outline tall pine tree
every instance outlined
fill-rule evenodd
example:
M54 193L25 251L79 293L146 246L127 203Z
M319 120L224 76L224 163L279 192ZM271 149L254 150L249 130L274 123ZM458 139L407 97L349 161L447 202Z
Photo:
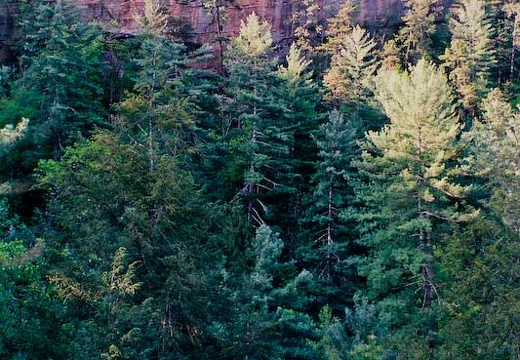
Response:
M359 172L366 176L365 185L358 188L358 196L363 200L368 212L360 218L365 234L359 244L366 246L369 254L366 258L359 258L359 272L367 278L368 292L371 299L378 301L383 313L387 312L393 319L393 326L419 326L409 340L418 343L418 349L411 345L408 351L420 351L425 358L433 351L435 326L431 319L420 325L411 320L418 315L421 322L429 317L430 309L440 296L436 278L437 253L454 225L469 220L474 212L465 202L466 194L469 189L459 183L457 173L465 143L461 133L461 126L453 104L452 90L443 73L425 60L421 60L408 74L395 71L379 74L376 83L376 95L390 121L380 132L368 131L363 160L359 164ZM406 353L407 349L398 345L398 351ZM400 332L396 329L395 336L399 337Z

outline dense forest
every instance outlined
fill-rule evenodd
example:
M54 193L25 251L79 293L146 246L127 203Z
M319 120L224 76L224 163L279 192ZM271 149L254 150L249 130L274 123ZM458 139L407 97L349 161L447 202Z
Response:
M117 25L83 21L73 1L19 0L10 57L0 68L0 359L328 359L466 359L471 360L520 359L520 110L520 4L515 0L464 0L449 7L432 0L402 0L408 11L395 29L368 29L356 22L356 6L347 0L332 19L318 19L314 0L303 1L293 20L295 31L290 49L274 45L269 23L253 13L243 20L238 37L230 39L218 33L213 44L194 46L187 29L168 17L159 0L146 0L144 13L136 16L141 31L133 35L116 32ZM229 0L203 0L208 15L224 23Z

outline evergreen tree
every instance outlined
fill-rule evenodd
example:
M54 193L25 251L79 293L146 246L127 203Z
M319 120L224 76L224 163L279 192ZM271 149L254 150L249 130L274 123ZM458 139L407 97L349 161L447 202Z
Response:
M477 171L488 179L488 188L493 194L491 201L492 206L498 213L504 222L515 234L520 234L520 199L519 195L520 187L520 156L518 152L520 145L520 140L518 136L518 130L520 126L520 114L512 109L511 105L507 102L504 94L499 89L493 89L483 101L483 121L475 121L475 125L472 130L474 141L474 149Z
M435 34L438 30L436 25L438 18L442 16L441 12L442 6L441 2L437 0L403 0L407 8L406 13L402 18L405 25L399 31L399 36L405 50L404 58L406 63L416 63L419 58L430 58L435 57L435 46L439 46L435 42Z
M441 58L450 72L449 77L455 86L464 107L473 115L488 86L490 72L496 61L492 41L493 27L486 12L486 2L479 0L465 0L458 6L452 7L453 16L450 20L450 28L452 35L451 43Z
M283 177L294 173L293 163L284 161L289 155L294 142L294 132L298 124L287 122L284 114L288 112L285 102L280 99L277 92L284 79L277 76L269 59L269 53L272 43L270 28L266 22L261 23L254 12L248 18L246 22L242 22L240 34L232 43L226 54L226 63L229 73L229 94L224 100L224 119L227 123L222 125L224 138L227 143L231 158L228 164L229 170L235 172L233 182L241 188L237 191L245 201L246 211L250 224L261 225L269 211L269 207L265 200L265 195L286 193L292 191L287 183L282 182Z
M449 234L453 225L469 220L475 212L464 203L469 188L460 184L457 175L462 151L466 145L461 137L461 125L455 111L451 89L443 73L423 59L407 74L401 74L395 71L379 74L376 83L376 94L391 122L380 131L368 133L362 162L358 164L360 172L367 177L366 184L358 189L358 194L367 208L367 213L360 218L365 235L359 243L367 247L370 256L359 259L358 266L360 273L367 277L367 290L370 298L378 301L383 313L388 312L393 319L391 325L400 327L405 323L423 336L423 341L413 336L406 341L418 342L418 348L410 347L409 351L418 351L426 358L429 352L433 351L435 327L431 308L440 297L435 272L438 260L434 249L442 248L444 236ZM411 320L419 313L418 324ZM398 346L398 351L406 353L406 348ZM394 337L401 336L397 330Z
M342 44L345 38L349 36L355 26L355 22L354 18L357 12L357 6L352 0L345 0L338 10L336 15L327 20L328 25L326 33L327 37L327 41L321 45L321 49L331 54L335 54L342 48Z
M36 238L29 228L20 222L10 209L6 198L0 196L0 358L4 359L23 358L30 359L49 358L64 358L68 356L66 343L71 334L70 328L68 328L63 304L54 300L55 292L46 279L48 264L44 256L45 247L42 240Z
M64 148L83 136L87 136L96 126L105 126L106 113L103 90L103 80L104 64L102 60L103 47L100 32L92 26L81 21L71 20L81 18L76 7L63 0L52 3L39 3L34 14L34 23L39 27L26 37L25 66L21 77L11 85L11 97L0 100L0 124L17 123L22 116L31 119L26 136L15 153L3 161L3 166L18 177L24 176L33 169L39 158L59 157Z
M474 221L451 237L449 245L443 252L442 264L443 274L446 282L443 300L446 310L440 333L445 340L437 354L438 359L504 359L514 359L520 357L520 348L517 340L520 333L518 322L520 318L520 308L516 299L520 297L520 292L517 285L520 280L518 261L520 250L518 233L512 232L510 228L499 222L495 216L484 213Z
M324 33L325 28L323 21L319 18L320 4L314 0L304 0L296 4L294 13L291 19L291 22L294 29L294 35L296 38L296 45L305 51L311 53L323 43Z
M516 285L520 278L518 267L520 226L519 219L520 168L518 150L520 146L517 133L520 119L518 111L513 109L502 92L494 88L482 102L482 120L475 120L471 133L473 141L471 163L473 171L480 177L487 192L485 198L481 199L482 207L481 215L473 222L453 236L446 250L442 268L446 278L446 295L445 300L448 315L441 332L447 340L440 350L440 359L451 359L455 354L462 359L513 359L520 356L520 349L516 340L520 333L520 329L517 324L520 317L520 309L512 299L517 299L520 295Z
M353 206L353 199L352 186L350 179L352 169L350 165L351 160L356 156L357 148L355 142L357 138L357 129L353 123L345 120L343 116L337 111L332 111L329 116L329 120L320 126L319 130L314 137L319 151L316 173L312 176L313 191L308 200L307 219L302 219L303 227L310 234L305 245L300 251L305 251L306 263L315 273L317 277L338 285L345 282L346 270L343 265L347 257L347 249L352 238L348 224L341 219L341 212ZM347 285L351 285L347 279ZM353 291L352 287L349 291Z
M312 281L310 273L304 270L292 280L283 279L283 274L288 270L288 264L281 261L283 242L278 235L268 225L261 225L256 229L256 233L249 250L253 264L249 272L236 274L236 278L228 276L225 284L230 287L228 293L229 299L225 314L210 328L219 346L217 352L222 357L232 359L254 358L263 359L281 358L286 359L321 359L320 354L310 344L318 338L315 322L303 311L313 299L308 294Z
M212 229L220 228L213 220L223 221L222 213L203 200L192 177L178 167L175 158L166 154L158 156L151 173L146 150L115 133L101 133L91 140L68 150L60 162L49 161L40 164L41 184L51 189L53 195L49 202L45 237L51 265L50 282L57 290L59 299L67 305L67 316L75 334L68 346L81 350L83 358L96 358L114 346L126 357L163 357L178 358L189 352L196 351L202 342L203 328L211 319L210 311L206 307L213 301L207 297L218 292L209 289L211 272L218 272L221 261L219 246L213 241L220 237Z
M302 203L304 195L310 191L310 178L312 174L312 163L316 156L316 147L311 135L317 130L319 121L324 117L319 112L318 107L321 96L319 89L312 81L313 72L308 71L312 61L305 60L302 50L294 44L290 48L289 53L286 57L286 64L280 65L276 75L282 79L276 97L283 100L287 111L279 114L280 122L285 122L291 131L292 143L287 153L279 157L278 161L286 164L291 173L282 173L278 176L280 183L286 184L291 191L283 193L273 194L274 215L269 218L270 223L280 227L286 236L286 246L292 250L292 243L297 237L300 230L297 223L303 214Z
M504 4L503 9L509 19L512 20L512 24L510 32L510 40L509 61L509 81L512 82L516 81L515 72L515 68L517 60L516 57L516 53L520 45L520 39L519 35L520 29L520 4L516 3L507 3L509 4Z
M341 33L342 38L335 41L337 45L332 56L332 63L330 68L324 76L324 85L330 90L325 96L327 105L337 108L355 121L359 136L366 130L380 128L382 117L374 101L373 92L373 80L380 63L376 49L376 44L366 30L357 25L345 33Z
M4 150L7 146L13 143L23 135L26 130L29 120L25 118L23 118L15 127L10 124L5 126L4 128L0 129L0 150Z
M347 34L343 35L342 39L335 51L332 57L332 64L330 69L324 77L324 84L328 87L331 92L331 99L333 103L346 104L354 104L353 107L357 104L366 103L371 94L371 81L376 71L378 65L375 53L376 43L370 37L366 30L357 25Z
M61 161L41 162L41 185L52 190L46 227L47 246L56 252L50 279L59 292L60 298L68 304L69 316L76 332L69 346L81 349L83 358L108 357L120 354L124 358L180 358L186 353L200 351L205 326L212 319L205 307L212 302L207 296L218 291L207 288L214 273L218 274L222 260L218 246L210 250L220 236L213 215L225 222L223 214L203 199L199 187L185 165L189 156L188 138L191 134L196 107L190 98L198 91L191 84L191 73L187 66L187 54L183 46L165 38L157 29L161 29L161 17L148 14L136 62L135 86L115 108L112 131L102 131L92 139L67 150Z

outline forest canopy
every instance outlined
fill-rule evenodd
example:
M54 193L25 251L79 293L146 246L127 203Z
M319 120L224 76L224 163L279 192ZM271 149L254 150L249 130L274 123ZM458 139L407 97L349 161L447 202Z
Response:
M356 4L346 0L332 18L320 20L311 16L318 5L314 0L303 1L292 40L280 57L268 22L253 12L242 20L238 37L228 39L220 30L231 2L201 0L218 28L212 43L194 46L158 0L144 0L145 12L136 18L140 32L124 37L100 23L85 21L73 1L18 1L10 60L0 64L0 359L321 359L325 360L426 359L511 360L520 358L520 103L519 6L515 1L462 0L444 8L436 1L402 0L405 12L396 28L373 30L356 21Z

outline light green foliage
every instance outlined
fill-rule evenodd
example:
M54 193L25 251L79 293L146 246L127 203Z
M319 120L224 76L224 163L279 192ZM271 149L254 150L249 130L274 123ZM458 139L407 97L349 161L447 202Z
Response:
M266 21L262 22L254 12L249 15L245 22L241 21L239 36L232 41L232 48L240 52L242 56L253 58L265 55L270 49L273 42L270 23L269 25Z
M4 148L11 144L21 137L22 137L27 128L29 120L25 118L21 118L23 119L14 127L13 125L6 125L4 128L0 129L0 152Z
M168 14L164 11L163 7L162 0L144 0L144 5L143 14L134 14L135 19L143 31L146 33L157 35L161 35L165 30L167 26L168 20Z
M465 0L459 5L452 7L453 16L450 20L450 28L452 35L451 45L447 48L445 53L441 58L450 72L449 77L453 82L466 109L473 112L485 92L488 85L490 71L496 62L492 39L494 30L486 11L486 2L481 0Z
M342 35L341 41L337 41L337 46L334 50L331 68L324 77L324 83L331 92L330 98L335 103L343 104L346 103L357 103L366 102L371 95L371 90L372 86L371 82L378 66L375 50L376 44L367 31L356 24L349 33Z
M283 243L279 238L277 234L274 234L271 228L266 225L262 225L257 229L255 238L252 245L254 250L256 259L255 270L256 274L268 274L273 264L277 261L281 254Z
M308 52L314 51L317 47L321 45L323 41L324 29L324 24L319 18L320 4L315 0L304 0L294 4L295 8L291 22L294 27L294 35L296 38L296 45Z
M326 32L327 36L327 41L321 45L321 49L331 54L337 53L338 49L340 49L345 38L349 36L356 24L354 18L358 9L358 4L357 6L353 0L346 0L341 5L336 15L328 20L328 24Z
M311 62L311 61L306 60L302 53L302 51L294 42L290 47L288 55L286 57L287 66L282 66L284 65L279 66L278 71L279 76L291 82L295 82L302 78L304 72Z
M477 171L483 174L489 181L489 188L493 193L492 202L496 210L508 226L516 233L520 235L520 194L520 138L518 132L520 128L520 114L518 110L514 111L500 90L496 89L491 91L483 102L483 121L476 121L472 130Z
M358 188L358 195L370 210L359 218L366 234L359 243L369 248L369 256L358 260L359 271L367 277L369 298L380 301L381 312L391 314L393 327L422 308L425 313L440 297L435 271L438 261L433 250L442 248L444 236L450 233L453 224L464 222L474 217L474 211L464 203L470 189L458 182L459 162L466 144L461 134L461 126L453 104L452 91L442 71L422 59L409 73L390 72L382 73L376 78L376 97L381 103L391 122L378 132L371 131L367 133L367 141L363 155L363 161L358 164L361 173L368 177L367 183ZM426 334L436 327L433 322L418 323L418 333ZM421 347L427 348L428 338L425 334ZM412 317L403 322L414 327Z

